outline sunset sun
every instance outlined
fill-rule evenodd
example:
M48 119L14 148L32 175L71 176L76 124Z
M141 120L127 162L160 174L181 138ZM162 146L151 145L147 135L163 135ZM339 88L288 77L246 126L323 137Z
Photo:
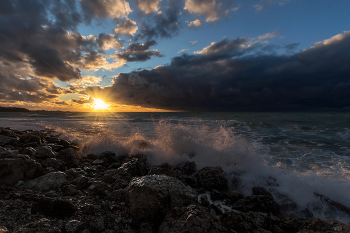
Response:
M108 109L109 105L102 100L100 99L94 99L94 104L91 106L96 110L103 110Z

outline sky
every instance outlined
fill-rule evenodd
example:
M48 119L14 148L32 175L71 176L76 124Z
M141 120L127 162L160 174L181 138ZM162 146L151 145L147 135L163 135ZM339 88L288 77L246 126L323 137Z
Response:
M0 106L24 107L33 110L97 111L95 99L100 99L106 103L110 112L141 111L350 111L350 1L346 0L146 0L0 0Z

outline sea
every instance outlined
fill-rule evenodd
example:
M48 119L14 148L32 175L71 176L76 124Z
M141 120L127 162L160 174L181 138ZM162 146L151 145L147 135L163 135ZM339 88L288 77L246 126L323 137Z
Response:
M251 195L253 186L260 186L284 195L297 204L296 214L306 210L312 213L316 217L326 220L333 219L349 224L350 218L346 211L350 204L350 113L308 113L290 112L286 113L266 112L228 112L202 113L195 112L147 113L51 112L0 113L0 127L9 127L13 129L24 130L32 129L37 130L54 129L56 134L65 139L70 140L80 145L82 155L90 153L98 154L107 151L112 151L118 154L143 154L148 157L149 162L154 165L165 163L175 164L182 161L194 161L199 169L208 166L221 166L228 175L230 189L236 188L245 195ZM341 204L344 208L334 208L334 202ZM145 142L148 147L140 147L140 142ZM240 181L238 186L234 181L238 176ZM279 202L284 202L274 194L275 199ZM328 198L321 198L314 193L323 195ZM271 184L271 178L275 182L272 188Z

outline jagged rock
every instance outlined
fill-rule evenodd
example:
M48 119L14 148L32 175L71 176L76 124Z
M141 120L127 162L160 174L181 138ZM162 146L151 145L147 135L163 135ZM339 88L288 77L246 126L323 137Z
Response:
M72 181L72 184L75 184L77 189L82 190L88 188L90 185L91 184L89 178L85 177L86 176L82 176L80 177L79 177Z
M337 221L333 220L327 221L323 221L317 218L315 219L305 221L298 233L310 233L329 232L333 232L346 233L350 232L350 225L346 225Z
M187 205L192 204L197 202L197 192L191 188L186 186L180 181L174 178L163 175L152 175L150 176L145 176L138 178L134 178L126 189L129 197L130 209L130 215L136 222L140 223L146 220L160 224L161 220L170 209Z
M314 195L319 198L320 198L320 200L326 203L332 207L337 209L345 213L350 216L350 207L345 206L340 203L330 199L330 198L321 194L315 192Z
M209 207L210 205L210 203L208 199L207 195L203 194L205 195L200 195L199 201L201 204L202 205L206 207Z
M75 233L79 232L80 228L83 224L83 223L77 220L72 220L68 222L65 226L65 230L69 233Z
M104 221L105 222L103 217L101 217L91 222L90 223L90 230L93 232L100 232L104 230L105 229L105 225Z
M50 220L45 218L43 218L33 223L29 223L19 228L16 232L17 233L60 233L61 231L57 227L53 226Z
M16 146L18 142L16 138L6 136L0 135L0 146L4 147L5 146L9 145Z
M2 226L0 226L0 233L8 233L9 232L7 228Z
M15 134L12 130L5 129L3 128L1 129L0 130L0 135L6 136L10 137L17 138L16 132Z
M240 192L236 191L230 191L226 192L226 194L232 204L236 203L239 200L244 199L244 197Z
M39 136L29 133L25 133L20 136L20 140L19 140L20 142L25 144L32 143L37 143L39 146L41 143L41 138Z
M188 176L190 176L197 172L197 167L195 163L196 162L194 162L185 161L180 163L175 166L174 170L181 172L181 174Z
M20 154L25 154L31 157L33 157L35 155L36 151L34 148L30 147L26 147L24 148L20 148L19 151Z
M64 172L52 172L37 178L33 180L28 181L25 185L26 188L33 189L38 189L43 191L47 191L53 189L61 187L66 181L66 176Z
M61 160L54 158L48 158L45 160L40 162L43 167L51 167L55 169L55 170L59 170L63 169L63 162Z
M105 198L108 200L109 200L115 201L119 203L125 202L124 203L128 201L128 193L123 189L118 189L120 190L116 190L108 194L109 195Z
M220 191L224 191L228 189L227 176L227 174L223 171L221 167L217 166L218 167L205 167L198 171L197 174L197 178L199 185L208 190L216 189Z
M181 175L180 174L178 171L174 170L172 170L171 166L167 163L163 163L163 164L156 166L152 166L149 172L148 171L148 175L165 175L170 176L176 178L177 178Z
M173 209L167 214L159 228L158 233L184 233L182 232L191 233L195 233L199 232L204 233L216 233L235 232L228 229L224 226L214 217L209 214L204 208L195 205L191 205L187 207L177 207Z
M210 194L210 197L212 201L221 200L223 200L228 198L226 194L223 193L218 191L218 190L213 189Z
M253 187L252 189L253 195L263 195L272 197L272 194L263 187Z
M249 233L253 232L256 227L252 226L245 221L245 217L244 214L237 213L233 212L225 212L220 218L221 223L228 228L240 233Z
M273 194L275 198L275 199L279 204L280 202L280 209L282 213L286 213L294 211L297 209L297 204L290 198L286 195L277 191L276 189L270 188L270 190Z
M101 153L99 157L98 158L105 161L106 162L112 163L118 161L118 160L114 152L108 151L104 151L106 152Z
M62 150L58 152L58 158L59 158L65 163L68 165L75 165L75 166L79 164L79 157L77 153L75 152L73 148L69 148Z
M80 207L80 208L82 212L83 213L91 215L94 215L95 213L95 207L93 205L89 204L85 205Z
M104 183L99 181L94 181L96 182L92 182L92 183L88 188L87 190L89 195L94 196L100 196L104 197L107 196L108 192L112 191L112 188L108 185Z
M69 217L70 216L76 212L77 208L71 201L66 200L58 198L51 198L40 195L37 195L33 197L35 203L32 207L32 213L41 213L45 215L45 216L61 218Z
M75 185L67 185L64 190L64 194L68 196L81 196L84 194L81 191L76 189Z
M245 212L252 211L269 213L270 212L275 215L278 215L280 212L280 208L278 204L274 201L272 197L268 196L256 195L254 196L249 196L236 202L232 207L233 209Z
M29 180L37 177L41 175L44 173L43 169L39 163L38 163L34 160L27 158L25 158L21 157L23 158L5 159L1 159L0 162L0 185L7 185L11 186L15 185L18 181L23 180Z
M270 230L271 226L271 218L268 213L254 212L249 212L244 214L245 220L245 221L250 223L254 226L257 226L258 228L262 228L266 230Z
M72 168L65 171L65 172L67 176L68 179L75 179L80 177L88 175L87 174L87 172L80 168Z
M36 148L36 152L34 156L36 158L42 159L51 158L55 158L57 157L57 153L53 151L51 147L47 146L41 146Z

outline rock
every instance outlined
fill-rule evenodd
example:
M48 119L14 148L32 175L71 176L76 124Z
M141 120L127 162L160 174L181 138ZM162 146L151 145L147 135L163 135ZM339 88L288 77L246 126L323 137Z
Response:
M66 181L66 177L65 173L61 172L52 172L37 178L33 180L28 181L25 185L26 188L33 189L38 189L42 191L46 191L57 188L61 187Z
M197 192L191 188L186 186L180 181L174 178L163 175L152 175L150 176L145 176L138 178L134 178L126 189L129 198L130 208L130 215L136 222L140 223L144 221L150 221L156 224L160 224L163 218L168 211L173 208L178 207L186 206L190 204L197 203Z
M345 213L350 216L350 207L345 206L340 203L337 202L332 200L329 198L321 194L315 192L314 195L319 198L320 198L320 200L337 209Z
M327 221L323 221L317 218L315 219L305 221L298 233L310 233L329 232L333 232L346 233L350 232L350 225L346 225L337 221L333 220Z
M122 203L122 202L126 203L128 200L128 193L123 189L118 189L120 190L116 190L108 194L109 195L105 198L108 200L115 201L118 203Z
M0 129L0 133L1 135L10 137L17 138L17 136L12 130L4 129Z
M81 191L76 189L75 185L67 185L64 190L64 194L68 196L81 196L84 194Z
M228 188L227 178L227 174L223 171L221 167L217 166L218 167L205 167L200 170L197 172L197 176L198 184L202 186L204 188L208 190L212 190L215 189L221 191L226 191Z
M83 224L83 223L77 220L72 220L68 222L65 226L65 230L69 233L75 233L79 232L80 228Z
M227 195L224 195L226 194L220 192L217 190L213 189L210 194L210 197L212 201L221 200L227 199Z
M252 226L245 221L245 217L244 214L241 214L233 212L225 212L220 218L221 223L229 229L233 230L239 233L249 233L253 232L256 227Z
M253 195L263 195L272 197L272 194L263 187L253 187L252 189Z
M242 183L242 181L239 174L234 172L232 172L229 174L230 180L230 190L237 190L241 187Z
M41 146L36 148L35 158L43 159L50 158L55 158L57 157L57 153L53 151L51 147L47 146Z
M62 161L58 159L54 158L48 158L42 162L41 163L42 166L47 167L51 167L55 169L56 170L61 170L63 169L63 165L64 165Z
M50 198L40 195L38 195L34 197L35 203L32 207L32 213L41 213L45 215L45 216L61 218L65 218L70 216L76 212L77 208L73 203L67 200L62 199L58 198Z
M5 146L9 145L16 146L17 144L17 139L15 138L6 136L0 135L0 146L4 147Z
M71 182L73 183L71 184L75 184L77 189L82 190L88 188L90 185L91 184L88 178L84 176L77 178Z
M194 162L185 161L180 163L175 166L174 170L181 172L181 174L188 176L190 176L197 172L197 167L195 163L196 162Z
M100 196L104 197L107 196L108 192L112 191L112 188L108 185L103 182L97 181L94 182L93 181L89 187L88 187L87 191L89 195L94 196Z
M80 207L80 208L82 212L82 213L92 215L96 214L95 213L95 207L91 204L87 204L85 205Z
M112 163L118 161L118 160L114 152L108 151L106 151L102 153L101 154L99 157L99 159L103 160L107 162Z
M132 160L126 163L125 163L119 168L117 169L125 170L125 172L129 174L133 177L137 177L146 175L148 172L147 166L146 165L141 159L137 158L133 158Z
M202 205L206 207L209 207L210 205L210 201L209 203L208 196L205 194L201 194L203 195L200 195L199 201L201 204Z
M163 164L156 166L152 166L148 173L148 175L165 175L170 176L176 178L177 178L181 175L180 174L178 171L172 170L170 165L167 163L163 163Z
M29 133L25 133L20 136L20 140L19 140L20 142L25 144L32 143L37 143L39 146L41 143L41 138L39 136Z
M6 227L4 227L0 226L0 233L8 233L9 232Z
M88 175L87 174L87 172L80 168L72 168L65 171L65 172L67 176L68 179L75 179L80 177Z
M236 202L232 207L233 209L245 212L252 211L269 213L270 212L275 215L278 215L280 212L280 208L278 204L274 201L272 197L268 196L256 195L254 196L249 196Z
M90 223L90 230L93 232L100 232L104 230L105 228L104 218L102 217L99 218L91 222Z
M159 228L158 233L184 233L182 232L191 233L195 233L199 232L204 233L215 233L234 232L230 231L224 226L214 217L209 214L204 208L195 205L191 205L187 207L177 207L173 209L167 214Z
M57 227L53 226L50 220L45 218L43 218L33 223L29 223L21 227L20 228L20 229L15 232L20 233L32 233L36 232L45 233L59 233L61 232Z
M24 148L20 148L19 151L20 154L25 154L31 157L33 157L35 155L36 151L34 148L30 147L26 147Z
M247 212L249 213L245 213L244 216L246 222L251 223L252 226L257 226L258 228L262 228L266 230L269 230L271 227L271 220L270 216L266 213L256 212Z
M239 200L244 199L244 197L240 192L236 191L230 191L226 192L226 195L229 199L231 203L232 204L236 203Z
M297 208L297 204L290 198L286 195L277 191L276 189L270 188L270 190L273 194L275 198L275 199L279 204L280 202L280 208L282 213L287 213L295 211Z
M78 155L74 150L73 148L69 148L62 150L58 152L58 156L62 161L68 165L72 165L76 166L79 165L79 159L80 159Z
M34 160L27 158L16 158L14 159L1 159L0 162L0 185L5 185L14 186L18 181L23 180L29 180L37 177L41 175L44 173L43 169L39 163L38 163Z

